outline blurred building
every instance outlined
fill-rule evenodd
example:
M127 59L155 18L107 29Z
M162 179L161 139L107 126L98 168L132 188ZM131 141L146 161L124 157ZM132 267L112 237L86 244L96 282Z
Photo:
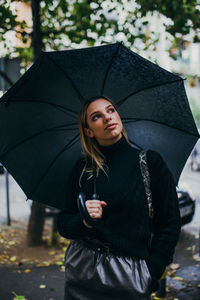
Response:
M22 42L20 31L20 28L15 27L14 30L8 31L6 34L6 45L9 46L6 49L4 42L0 43L0 96L14 83L19 79L20 75L21 64L21 60L14 49L22 47L30 47L31 40L29 38L26 43ZM17 15L16 19L19 21L25 21L27 25L25 29L26 32L29 33L31 32L32 20L31 7L29 3L19 2L14 0L11 4L11 9L15 11ZM8 52L8 48L10 49L12 53L9 58L6 56Z

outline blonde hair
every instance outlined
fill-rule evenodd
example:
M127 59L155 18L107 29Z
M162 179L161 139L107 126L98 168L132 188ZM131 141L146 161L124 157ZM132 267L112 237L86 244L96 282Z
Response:
M96 169L96 173L98 177L98 175L100 170L104 171L104 172L107 176L105 169L105 157L98 147L98 144L95 138L91 138L87 136L84 130L84 128L88 128L87 117L87 109L90 104L94 101L98 99L104 99L110 102L114 107L117 110L115 106L111 100L103 96L99 96L101 97L94 97L89 100L89 101L85 102L81 109L79 113L78 120L80 135L81 142L82 146L82 153L85 159L85 164L84 171L88 172L91 176L89 177L93 176L94 168ZM122 131L122 133L129 144L130 144L127 134L123 126Z

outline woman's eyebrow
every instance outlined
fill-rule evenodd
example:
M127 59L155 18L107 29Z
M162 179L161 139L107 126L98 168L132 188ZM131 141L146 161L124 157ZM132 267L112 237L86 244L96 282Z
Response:
M98 113L99 113L99 111L94 111L96 112L92 112L89 116L90 118L93 114ZM105 109L106 109L113 106L114 105L109 104L111 105L106 106Z

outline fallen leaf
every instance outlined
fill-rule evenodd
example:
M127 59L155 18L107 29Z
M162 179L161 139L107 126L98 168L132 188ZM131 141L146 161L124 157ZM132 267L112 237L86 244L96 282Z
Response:
M171 277L172 277L176 274L176 270L168 270L167 275Z
M48 266L50 265L50 262L49 261L45 261L44 260L43 265Z
M181 282L184 282L184 279L183 278L179 276L175 276L174 278L173 276L173 279Z
M47 252L51 255L55 255L57 253L55 251L54 251Z
M25 269L24 272L26 273L30 273L32 271L29 269Z
M152 295L153 299L154 300L163 300L167 298L162 298L155 296L157 295Z
M26 258L22 258L21 261L23 263L27 262L29 260Z
M188 247L184 249L188 250L191 250L193 248L191 247Z
M46 285L40 285L40 288L46 288Z
M57 261L56 264L59 265L63 265L63 262L59 261Z
M16 256L12 256L10 259L10 261L14 262L15 260L16 262Z
M170 263L170 268L174 270L178 269L180 266L180 264L178 264L172 263L171 265Z
M15 298L14 296L13 300L29 300L24 297L26 296L18 295L14 292L11 293L14 294Z
M15 241L9 241L8 244L10 245L14 245L15 243Z
M200 260L200 255L196 254L191 257L194 259L194 260L199 262Z

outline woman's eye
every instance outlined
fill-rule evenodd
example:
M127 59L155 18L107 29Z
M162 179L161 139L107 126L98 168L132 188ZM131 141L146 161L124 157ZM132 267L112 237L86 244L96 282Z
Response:
M114 108L110 108L109 111L114 112L115 111Z
M96 121L94 120L98 119L99 115L95 115L92 119L92 121Z

